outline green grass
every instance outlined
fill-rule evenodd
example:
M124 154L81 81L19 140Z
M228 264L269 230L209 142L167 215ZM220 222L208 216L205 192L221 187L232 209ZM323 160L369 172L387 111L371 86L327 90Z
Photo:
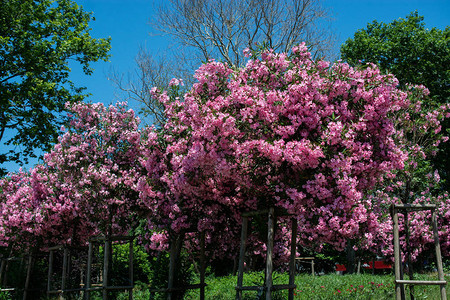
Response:
M371 275L367 274L353 275L345 275L343 276L334 274L321 276L301 275L296 276L296 281L297 287L295 291L295 299L315 300L322 299L395 299L395 287L393 275ZM236 276L229 276L217 278L211 277L207 279L206 295L206 299L234 299L235 295ZM415 289L415 295L416 299L440 299L440 291L439 286L417 286ZM259 285L262 281L262 273L251 273L244 276L244 285ZM287 274L275 274L275 278L274 283L288 283L288 279ZM184 299L199 299L198 291L189 291ZM242 295L244 299L255 299L258 293L257 292L246 292ZM436 276L426 275L417 275L416 279L427 280L437 280ZM287 299L287 290L281 293L274 295L273 299ZM450 297L449 289L447 289L447 297ZM409 289L405 292L409 295ZM446 280L450 279L447 275Z
M300 275L296 276L296 282L297 286L294 299L301 300L345 299L352 300L363 300L395 299L395 292L394 275L373 275L369 274L351 275L339 275L331 274L322 276ZM210 276L206 279L207 285L205 292L206 299L223 300L235 299L235 288L237 280L236 276L215 277ZM439 286L415 286L415 299L440 299L440 291ZM251 272L244 275L244 285L261 285L263 281L263 272ZM134 290L134 299L148 299L148 291L141 286ZM274 284L283 284L288 283L288 278L287 274L276 274L274 276ZM186 293L184 300L194 300L199 299L199 290L191 290ZM255 300L257 296L257 291L243 291L243 300ZM437 275L418 274L414 279L427 280L437 280ZM287 291L281 291L272 296L274 300L282 300L287 299ZM127 299L125 294L121 294L117 299ZM447 298L450 298L450 288L447 288ZM409 299L409 289L406 288L407 299ZM446 276L446 280L450 281L450 276Z
M387 299L395 299L394 275L373 275L369 274L351 275L337 275L333 274L314 277L306 274L296 276L296 282L295 299L300 300L346 299L350 300L357 299L372 300ZM207 287L205 289L206 299L223 300L235 299L235 288L237 280L236 276L232 276L218 277L210 276L206 278ZM440 299L440 291L439 286L415 286L415 299ZM251 272L244 275L244 285L262 285L263 279L263 272ZM133 299L139 300L149 299L149 294L145 284L142 283L137 285L134 291ZM288 283L288 278L287 274L282 274L274 273L274 284L284 284ZM191 290L186 293L184 300L194 300L199 299L199 290ZM243 299L248 300L257 298L257 291L245 291L243 294ZM418 274L415 279L426 280L437 280L437 276L428 274ZM274 300L282 300L287 299L287 291L281 291L272 296ZM115 299L120 300L128 299L128 293L116 293ZM0 293L0 299L9 299L7 296ZM450 287L447 287L447 298L450 298ZM406 289L407 299L409 299L409 289ZM100 294L97 295L94 299L101 299ZM450 279L450 276L446 276L447 283Z

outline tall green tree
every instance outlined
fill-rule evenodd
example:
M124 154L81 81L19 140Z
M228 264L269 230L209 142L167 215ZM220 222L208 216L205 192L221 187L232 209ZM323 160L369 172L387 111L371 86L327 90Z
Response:
M94 71L90 66L91 62L109 59L110 39L95 39L91 37L88 23L94 18L71 0L0 0L0 142L4 145L0 151L0 165L10 160L22 164L27 162L29 157L35 157L35 149L48 150L56 140L63 118L66 102L74 102L83 100L83 88L77 87L69 80L69 61L76 61L81 65L85 74L90 74ZM5 168L0 168L0 175L4 175ZM5 148L15 148L5 152Z
M443 30L436 28L429 29L425 26L424 17L419 15L417 11L404 18L400 18L388 24L381 22L374 21L368 24L366 28L359 30L341 46L341 58L351 65L369 62L375 63L383 70L394 74L403 86L409 83L414 84L423 84L429 89L432 101L438 104L450 103L450 25ZM450 143L444 143L437 156L431 160L445 181L445 186L448 191L450 186ZM450 134L450 123L447 119L442 128Z

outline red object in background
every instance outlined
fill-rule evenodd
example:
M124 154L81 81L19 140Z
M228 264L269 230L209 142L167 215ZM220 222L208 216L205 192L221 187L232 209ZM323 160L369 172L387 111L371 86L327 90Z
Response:
M346 265L340 264L336 264L336 271L345 271L347 270L345 266Z
M375 261L374 269L392 269L392 265L388 264L383 261ZM336 271L347 271L345 265L341 264L336 264ZM366 269L372 269L373 262L371 260L370 262L361 264L363 265L361 266Z
M392 265L388 264L383 261L375 261L374 269L392 269ZM364 263L365 266L362 266L367 269L372 269L373 262L371 261L368 263Z

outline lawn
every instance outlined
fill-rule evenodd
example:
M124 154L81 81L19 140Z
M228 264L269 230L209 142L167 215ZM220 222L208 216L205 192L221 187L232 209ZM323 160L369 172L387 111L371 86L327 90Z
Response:
M295 299L301 300L330 299L395 299L395 294L394 275L373 275L369 274L351 275L340 275L330 274L321 276L301 275L296 276L296 281L297 287L295 291ZM217 277L209 276L206 281L208 285L206 288L206 299L223 300L235 299L236 276ZM440 292L438 286L417 286L415 289L415 295L416 299L440 299ZM261 283L263 279L263 272L259 273L246 273L244 277L244 285L257 285ZM148 292L142 287L138 286L135 291L134 299L148 299ZM287 283L288 279L287 274L275 274L274 279L274 283ZM429 274L418 274L415 279L430 280L437 280L437 275ZM199 295L198 290L191 290L186 294L185 299L199 299ZM257 292L243 292L243 300L256 299ZM287 291L283 291L273 296L273 300L283 299L287 299ZM450 298L449 287L447 290L447 297ZM448 282L450 276L445 276ZM407 289L407 295L409 295L409 290ZM126 299L125 294L122 299Z
M370 274L348 275L343 275L331 274L319 276L314 276L303 274L297 275L295 281L297 285L294 299L301 300L346 299L371 299L375 300L384 299L395 299L394 275L374 275ZM235 299L236 276L215 277L211 275L206 278L207 286L205 290L206 299L223 300ZM440 299L440 295L439 286L415 286L415 299ZM260 285L263 281L263 272L251 272L244 275L244 285ZM133 299L140 300L149 299L149 294L147 285L137 282L134 291ZM288 278L287 274L282 274L274 273L274 284L283 284L288 283ZM199 299L199 290L191 290L186 293L184 299L189 300L195 300ZM252 300L257 299L258 292L254 291L245 291L243 294L243 300ZM426 280L437 280L437 274L417 274L415 279ZM282 300L287 299L287 291L280 291L273 295L273 300ZM128 299L128 293L123 292L119 292L115 294L114 298L118 300L124 300ZM0 293L0 300L12 299L5 293ZM101 298L100 293L94 293L91 299L100 300ZM155 300L167 298L162 295L156 295ZM447 288L447 296L450 300L450 288ZM409 299L409 289L406 289L407 299ZM264 294L260 292L261 299L265 299ZM446 280L450 281L450 275L446 275Z

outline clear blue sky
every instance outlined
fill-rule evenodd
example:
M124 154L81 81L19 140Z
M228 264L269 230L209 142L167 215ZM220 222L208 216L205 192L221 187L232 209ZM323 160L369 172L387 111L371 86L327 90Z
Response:
M141 46L154 53L165 49L169 42L167 38L149 35L150 28L148 24L159 1L141 0L75 0L79 5L83 6L84 10L92 12L96 20L90 23L92 37L96 38L107 37L112 37L112 46L110 62L101 62L93 65L95 70L92 76L86 76L75 65L70 79L78 86L86 86L88 92L92 94L88 99L92 102L101 102L108 104L124 99L113 83L107 78L113 70L117 73L124 74L135 71L135 57ZM425 23L428 28L436 27L442 29L450 24L450 0L323 0L324 6L329 9L332 20L332 29L338 38L337 47L350 37L359 29L366 27L366 25L374 20L387 23L399 18L407 16L410 12L417 10L419 14L425 17ZM5 167L10 171L18 170L18 166L14 164L9 164ZM129 105L137 111L139 107L138 104L130 102Z
M106 78L112 69L119 73L133 72L135 64L134 59L140 47L144 47L154 53L167 47L167 38L149 35L150 27L148 23L151 18L155 8L159 1L139 0L77 0L78 4L82 5L85 10L93 12L97 21L91 22L92 33L93 37L105 37L110 36L112 40L112 56L109 63L99 63L95 65L95 73L91 76L84 76L80 70L75 70L72 79L76 84L87 86L88 90L92 95L89 100L96 102L112 103L117 100L118 92L113 83ZM387 23L395 19L406 16L411 12L416 10L425 17L425 23L429 28L434 27L443 29L450 24L450 0L424 0L420 1L404 0L323 0L324 6L328 8L332 19L332 29L338 38L337 45L338 47L359 29L366 27L367 23L375 20Z

